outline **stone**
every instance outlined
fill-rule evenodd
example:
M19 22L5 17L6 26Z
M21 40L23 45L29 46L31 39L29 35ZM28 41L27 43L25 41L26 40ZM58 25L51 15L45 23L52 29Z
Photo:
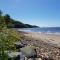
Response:
M43 60L41 58L37 58L36 60Z
M25 47L20 49L20 50L26 57L31 58L37 57L37 53L35 47L31 46L27 46Z
M15 45L17 50L18 49L26 46L20 42L16 42Z

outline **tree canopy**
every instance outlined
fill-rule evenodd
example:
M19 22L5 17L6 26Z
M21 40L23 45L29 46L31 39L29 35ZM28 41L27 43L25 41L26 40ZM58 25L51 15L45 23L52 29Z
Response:
M0 22L1 24L5 24L8 28L34 28L39 26L34 26L29 24L25 24L19 21L15 20L12 18L11 18L9 14L5 14L5 16L1 10L0 11Z

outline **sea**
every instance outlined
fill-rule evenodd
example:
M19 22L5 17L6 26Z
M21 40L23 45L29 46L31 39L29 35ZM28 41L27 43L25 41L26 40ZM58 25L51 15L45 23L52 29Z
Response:
M18 29L18 31L31 32L44 33L49 34L53 34L60 35L60 27L42 27L38 28L26 28Z

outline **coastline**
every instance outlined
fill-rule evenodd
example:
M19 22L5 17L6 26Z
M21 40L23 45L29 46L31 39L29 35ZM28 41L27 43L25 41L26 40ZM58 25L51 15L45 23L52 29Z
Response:
M31 38L35 39L33 40L38 40L43 41L49 44L56 45L58 47L60 47L60 35L47 34L43 33L31 32L28 32L24 33L25 36Z
M59 56L60 58L60 43L59 45L60 41L60 35L55 35L42 33L30 32L25 32L21 31L19 32L23 34L23 36L24 36L22 41L21 42L28 45L32 45L36 47L37 52L37 56L39 56L43 58L47 58L55 60L60 60Z

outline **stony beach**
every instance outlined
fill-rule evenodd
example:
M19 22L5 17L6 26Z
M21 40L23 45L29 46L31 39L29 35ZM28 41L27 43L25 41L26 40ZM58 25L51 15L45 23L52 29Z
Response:
M39 60L60 60L60 35L47 34L43 33L33 33L35 32L30 33L26 33L22 32L22 33L24 36L23 40L20 42L27 44L28 45L32 45L36 47L37 52L37 56L42 59ZM38 59L37 58L37 60L38 60Z

